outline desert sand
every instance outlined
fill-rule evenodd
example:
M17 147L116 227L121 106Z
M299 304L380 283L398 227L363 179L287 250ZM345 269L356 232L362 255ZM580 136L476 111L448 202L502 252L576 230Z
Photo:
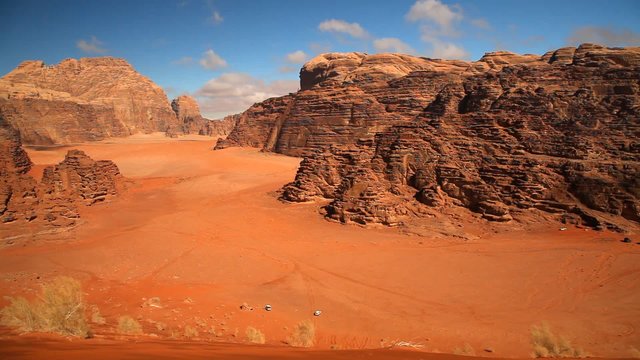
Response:
M369 228L326 221L318 211L318 203L289 204L278 201L276 191L294 178L300 159L240 147L211 151L214 142L209 137L191 136L172 139L156 134L54 148L26 148L35 165L32 174L39 178L45 165L60 162L69 148L81 149L94 159L112 159L127 179L126 190L111 202L82 209L80 226L61 233L37 234L26 227L16 236L0 228L0 294L34 296L43 282L60 274L81 280L89 304L97 306L108 323L92 326L97 339L44 342L34 354L62 354L62 350L76 349L84 358L99 345L107 359L115 347L129 349L131 356L142 358L156 352L171 358L172 350L196 359L204 348L233 357L234 351L295 357L299 353L283 343L296 323L312 319L317 329L316 353L302 353L324 359L331 349L356 350L390 347L401 342L411 345L412 352L381 352L335 353L337 357L397 358L432 353L452 353L468 344L478 356L526 358L531 354L530 327L544 322L590 354L600 357L629 357L631 348L640 346L640 245L623 243L621 234L570 227L561 232L557 225L528 229L507 224L484 225L470 218L460 223L469 238L413 235L394 228ZM122 314L139 319L146 335L135 338L142 346L131 345L132 338L115 334L114 325ZM18 357L28 357L29 340L16 340L4 329L0 352ZM246 326L252 326L265 333L267 346L205 345L200 342L244 343ZM197 328L199 334L184 338L185 327ZM159 307L144 305L148 298L159 297ZM264 304L272 304L272 312L263 311ZM314 310L322 310L321 316L313 317ZM254 310L239 308L245 303Z

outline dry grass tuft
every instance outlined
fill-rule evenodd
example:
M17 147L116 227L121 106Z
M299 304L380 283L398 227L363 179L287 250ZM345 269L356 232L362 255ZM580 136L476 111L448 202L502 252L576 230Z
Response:
M138 321L127 315L119 317L117 330L119 334L134 335L138 335L143 334L142 327Z
M310 347L314 345L315 341L315 324L310 320L305 320L296 325L294 329L292 334L287 338L287 343L292 346L297 347Z
M94 305L94 306L91 307L91 322L98 325L102 325L106 324L106 319L102 316L98 307Z
M51 282L44 285L38 299L31 302L22 297L14 298L9 298L10 304L1 311L0 323L6 326L13 327L25 332L39 331L57 333L65 335L90 337L90 330L86 320L84 299L80 283L73 278L62 276L54 278Z
M255 328L251 327L247 327L246 330L246 335L249 342L259 344L264 344L265 342L265 335L259 330Z
M453 352L456 355L470 356L474 356L476 355L475 351L471 345L467 343L466 343L461 347L455 348Z
M194 338L199 336L199 333L197 329L188 325L186 325L184 329L184 337L190 339L190 338Z
M586 356L585 352L580 348L574 348L568 340L561 336L557 336L552 333L548 324L543 322L540 326L532 326L531 331L531 336L533 348L533 356L539 358L546 358L551 357L555 358L560 357L582 358Z

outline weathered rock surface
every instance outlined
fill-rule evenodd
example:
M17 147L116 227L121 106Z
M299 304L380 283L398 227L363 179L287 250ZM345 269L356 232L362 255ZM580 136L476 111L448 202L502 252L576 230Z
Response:
M180 134L195 134L216 137L226 137L233 129L240 115L233 115L227 116L223 119L219 120L212 120L202 117L200 111L199 107L195 99L187 95L182 95L172 101L171 106L178 119L178 124L172 127L167 130L167 136L174 137Z
M502 222L527 218L531 214L545 214L560 221L580 223L595 227L637 228L640 222L640 48L610 48L584 44L577 48L563 48L538 56L501 52L488 54L476 62L434 60L395 54L366 55L358 53L322 55L305 64L300 73L301 89L298 93L256 104L244 113L227 140L219 141L216 148L231 146L253 146L285 154L304 157L294 182L285 186L282 198L291 201L307 201L321 198L332 200L326 208L328 217L343 222L398 224L451 208L465 208L489 220Z
M27 222L38 223L39 225L61 227L74 225L79 217L78 206L84 205L88 206L107 199L117 194L121 185L122 178L116 165L109 160L94 161L81 151L71 149L60 164L45 168L41 184L28 174L32 163L22 148L18 132L0 116L0 222L7 223L23 224Z
M5 223L20 220L25 221L29 221L35 218L38 201L36 188L37 184L35 180L27 174L31 168L32 164L28 156L21 146L19 133L14 129L0 116L0 222Z
M25 61L12 71L0 79L0 111L8 122L21 134L22 140L25 144L65 144L78 142L99 140L110 137L126 136L138 132L148 133L158 131L163 132L178 122L162 89L147 78L137 73L133 67L122 59L105 57L99 58L66 59L57 65L48 66L41 61Z

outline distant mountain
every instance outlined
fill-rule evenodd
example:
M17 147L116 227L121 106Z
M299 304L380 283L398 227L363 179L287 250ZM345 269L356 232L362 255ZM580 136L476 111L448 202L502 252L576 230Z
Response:
M40 61L25 61L12 71L0 79L0 111L11 125L20 132L24 144L60 144L98 140L110 137L125 136L140 132L148 133L158 131L165 132L169 127L178 125L178 121L163 90L147 78L138 73L129 63L122 59L107 57L96 58L68 59L56 65L49 66Z

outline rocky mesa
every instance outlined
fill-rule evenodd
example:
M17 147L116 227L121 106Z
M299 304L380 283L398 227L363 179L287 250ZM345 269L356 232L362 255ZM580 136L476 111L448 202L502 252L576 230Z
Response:
M235 126L239 115L230 115L220 120L212 120L202 117L198 104L193 97L186 95L181 95L172 101L171 107L175 113L178 120L178 125L167 130L167 135L174 138L180 134L193 134L210 136L215 137L224 137L228 136Z
M95 58L67 59L56 65L46 65L41 61L26 61L0 79L0 111L7 121L21 134L22 140L25 144L63 144L99 140L110 137L119 137L141 132L147 133L159 131L163 132L172 126L177 126L178 121L163 90L147 78L141 75L126 60L110 57Z
M42 181L39 183L29 174L32 164L28 156L21 146L20 134L0 115L0 222L4 225L13 224L20 226L29 223L44 227L64 227L75 225L79 217L78 206L89 206L115 196L121 188L123 179L116 165L108 160L95 161L79 150L70 150L60 164L44 168Z
M347 223L397 225L462 209L490 221L519 221L532 215L599 228L638 229L640 221L640 48L610 48L589 44L550 51L543 55L520 55L507 52L488 53L477 62L438 60L399 54L332 53L320 55L304 65L300 73L301 91L255 104L240 116L237 124L227 139L218 141L216 149L232 146L252 146L284 154L304 157L295 180L284 188L282 198L289 201L330 200L325 209L328 218Z

